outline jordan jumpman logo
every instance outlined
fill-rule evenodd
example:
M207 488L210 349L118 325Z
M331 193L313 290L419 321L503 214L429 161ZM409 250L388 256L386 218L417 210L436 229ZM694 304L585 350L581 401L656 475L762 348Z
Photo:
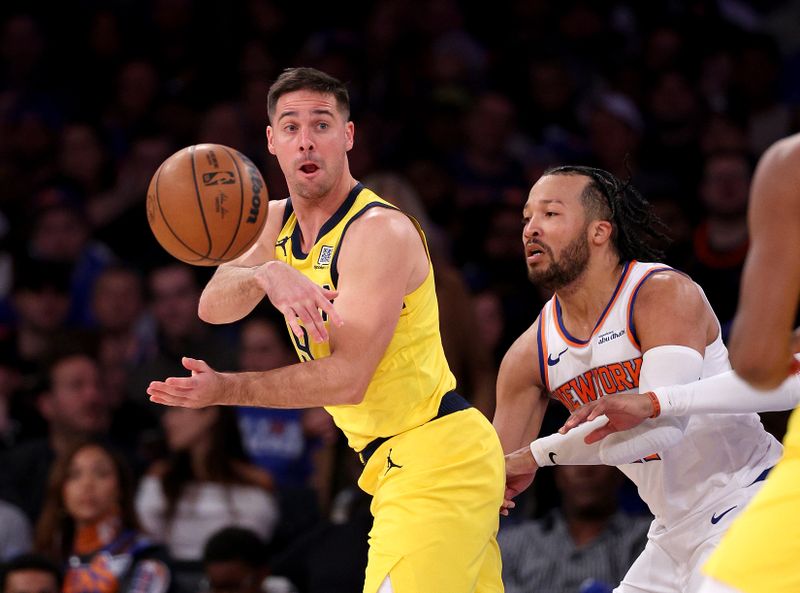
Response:
M399 469L400 469L404 466L396 464L391 458L392 450L391 448L387 457L387 467L386 471L384 475L386 475L390 469L394 468L395 467Z

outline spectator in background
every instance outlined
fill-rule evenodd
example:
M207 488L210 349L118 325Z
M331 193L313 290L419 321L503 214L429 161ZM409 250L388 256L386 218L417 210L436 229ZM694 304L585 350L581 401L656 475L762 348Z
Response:
M747 153L739 151L721 151L708 154L703 163L703 176L699 186L699 198L705 209L705 217L694 231L693 254L684 271L702 286L722 325L723 337L727 338L729 327L736 310L740 277L749 244L747 224L747 205L753 164Z
M296 593L294 586L285 578L271 575L271 554L268 546L256 533L249 529L240 527L228 527L217 532L209 538L204 548L203 557L203 565L205 576L201 593L228 593L234 591L240 593Z
M83 208L76 199L58 187L46 187L35 196L32 210L33 222L28 249L34 257L44 260L62 263L70 267L70 291L71 299L68 321L78 326L88 326L91 322L91 293L95 280L102 270L112 262L114 257L108 247L92 238L90 228Z
M224 370L232 370L235 366L235 357L217 328L213 328L200 320L197 314L200 290L194 270L189 266L173 260L154 268L149 275L150 309L157 327L157 349L150 359L138 366L131 375L130 394L133 399L145 398L147 385L153 378L173 375L183 372L181 357L185 355L204 359Z
M16 318L10 339L14 346L15 356L19 363L18 370L23 374L23 381L28 381L44 362L54 341L68 333L67 317L70 305L69 286L69 268L66 264L21 257L16 260L14 267L14 287L12 293L12 300Z
M30 552L32 545L32 532L30 523L22 511L15 506L3 500L0 500L0 562L5 562L23 553ZM0 592L4 591L0 586Z
M218 406L201 409L171 408L164 411L162 420L170 453L168 458L154 464L140 482L136 498L136 507L144 529L168 547L171 557L181 564L176 565L176 577L184 587L194 591L202 575L201 563L203 547L210 536L219 529L230 525L248 526L269 542L278 521L278 507L273 493L274 485L268 474L246 460L237 426L235 411L231 408Z
M43 379L44 383L38 396L38 408L48 425L48 436L22 443L6 451L0 459L0 496L22 508L33 522L38 517L43 501L50 468L57 457L64 455L77 440L91 436L107 435L111 420L110 407L102 392L99 369L96 360L88 353L68 347L54 354Z
M498 539L503 559L503 579L507 593L577 593L592 580L597 588L591 589L592 593L610 592L622 579L633 562L645 547L650 518L629 516L617 510L617 497L624 477L616 468L609 466L556 466L555 471L555 484L561 496L561 504L541 519L529 520L501 529Z
M311 486L317 489L320 503L324 503L330 495L330 452L325 450L337 441L337 433L331 417L323 408L285 409L254 407L237 407L236 412L245 450L252 461L270 474L279 489L291 491ZM292 364L296 361L283 329L278 327L274 316L251 316L243 322L240 335L239 368L243 371L264 371Z
M63 593L166 593L170 584L170 571L158 547L140 532L133 504L133 482L130 471L122 457L100 441L88 440L76 443L61 456L50 475L47 498L36 528L35 549L65 568Z
M0 593L61 593L62 589L63 576L57 564L43 556L34 554L24 554L15 558L0 568Z

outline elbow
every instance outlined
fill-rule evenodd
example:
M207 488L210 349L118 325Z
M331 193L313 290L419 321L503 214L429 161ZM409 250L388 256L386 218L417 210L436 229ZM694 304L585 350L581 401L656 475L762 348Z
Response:
M791 359L778 356L758 356L751 352L741 356L738 351L734 351L731 356L731 364L738 377L754 388L761 390L770 390L779 386L789 375Z
M207 298L204 292L199 299L198 308L198 317L203 321L210 324L224 324L233 320L224 319L220 318L218 313L215 308L211 303L211 299Z

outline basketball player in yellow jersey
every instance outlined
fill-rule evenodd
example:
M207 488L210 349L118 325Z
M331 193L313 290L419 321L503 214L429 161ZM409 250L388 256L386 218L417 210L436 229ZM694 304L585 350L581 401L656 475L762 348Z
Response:
M456 383L443 354L432 270L423 234L411 219L358 183L350 174L347 156L355 138L346 89L338 80L311 68L287 69L271 87L268 98L268 150L277 157L290 189L290 199L270 202L268 220L258 243L238 260L220 266L202 295L198 314L209 323L226 323L245 317L265 295L285 316L302 363L261 373L217 373L204 362L186 358L182 361L192 376L153 381L147 391L155 403L189 407L227 404L291 408L325 406L365 465L358 484L373 497L371 509L374 516L364 593L498 593L503 590L496 535L503 494L504 462L499 440L488 420L453 391Z
M775 142L762 157L757 168L751 191L749 218L751 244L743 273L739 305L730 343L730 359L735 372L687 385L658 388L651 394L617 396L599 400L579 410L570 418L562 432L604 414L609 422L587 435L587 442L596 441L612 433L634 427L646 418L666 414L677 415L693 413L746 412L790 409L798 404L798 375L786 377L799 369L793 354L792 331L800 299L800 134ZM800 408L795 408L784 439L784 457L770 473L764 486L734 523L704 568L708 577L700 593L800 593Z

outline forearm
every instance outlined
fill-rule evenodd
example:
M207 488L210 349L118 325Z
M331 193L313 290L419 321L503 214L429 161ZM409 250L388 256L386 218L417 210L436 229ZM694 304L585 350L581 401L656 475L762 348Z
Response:
M327 357L263 372L222 373L225 382L226 404L278 408L304 408L335 405L354 405L361 401L368 386L370 377L365 377L342 356L331 355Z
M199 301L198 314L200 318L208 323L217 324L230 323L243 318L264 298L266 292L256 283L255 272L258 266L250 267L245 267L230 265L224 265L219 267L203 291Z
M600 443L586 444L583 439L589 432L604 425L607 420L605 416L601 416L591 421L585 423L565 434L556 433L539 438L530 443L530 450L539 467L558 465L594 465L603 464L600 453Z
M800 404L800 377L796 374L789 377L776 390L762 391L752 387L732 371L689 384L659 388L654 391L661 406L660 415L668 417L683 416L700 413L746 413L788 410Z

